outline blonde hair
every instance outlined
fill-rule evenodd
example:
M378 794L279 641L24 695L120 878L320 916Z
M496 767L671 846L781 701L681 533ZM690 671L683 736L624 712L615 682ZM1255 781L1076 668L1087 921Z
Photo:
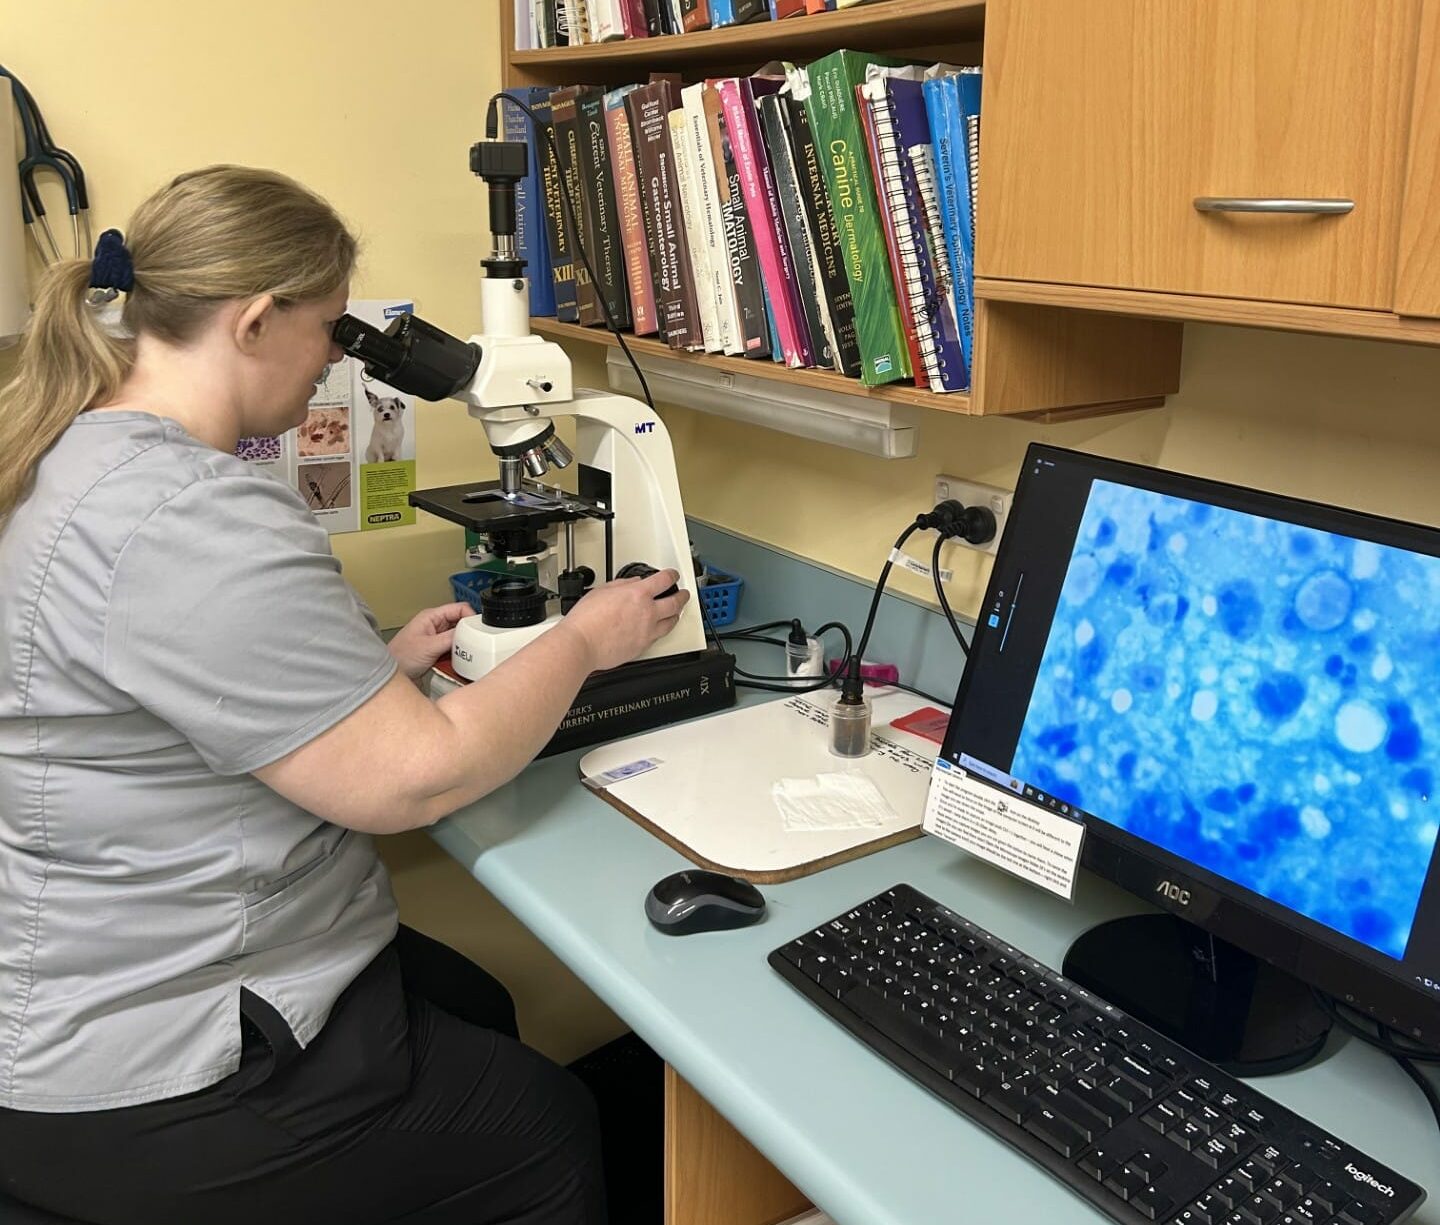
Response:
M134 264L134 283L123 308L123 337L108 330L87 297L92 266L89 259L66 260L46 271L14 376L0 394L0 519L1 527L28 491L38 462L81 412L114 398L133 365L136 336L149 335L179 346L193 340L223 302L269 294L283 307L328 296L349 280L358 247L354 238L330 204L287 176L268 170L219 165L181 175L144 202L133 216L125 241Z

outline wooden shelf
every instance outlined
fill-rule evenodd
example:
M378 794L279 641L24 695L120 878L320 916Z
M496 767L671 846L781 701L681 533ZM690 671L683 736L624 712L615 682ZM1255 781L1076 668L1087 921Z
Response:
M575 80L612 70L686 69L707 64L812 59L840 47L856 46L875 51L948 45L979 40L983 32L985 4L974 0L874 0L847 10L791 18L780 22L762 21L681 35L615 41L581 46L508 52L508 62L516 68L551 76L562 68Z
M1015 281L996 278L976 278L976 299L1044 306L1109 314L1254 327L1440 346L1440 319L1401 316L1390 312L1090 286Z
M967 415L973 412L970 396L962 393L935 393L903 383L871 388L854 379L823 369L792 369L767 359L752 359L672 350L665 342L626 333L626 344L637 358L643 355L687 362L728 372L883 402L906 404ZM618 347L618 343L608 328L594 328L559 322L550 317L531 317L531 331L559 341L574 341Z

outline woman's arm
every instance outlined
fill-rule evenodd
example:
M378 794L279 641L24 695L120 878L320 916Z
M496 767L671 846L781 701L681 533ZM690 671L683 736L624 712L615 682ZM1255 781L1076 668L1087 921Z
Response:
M336 824L374 833L396 832L430 824L512 779L550 739L588 674L627 662L672 629L689 596L685 591L659 600L656 596L676 582L676 572L667 569L643 579L618 581L593 590L556 626L482 678L432 703L400 672L363 705L327 731L278 760L254 771L256 777L301 807Z

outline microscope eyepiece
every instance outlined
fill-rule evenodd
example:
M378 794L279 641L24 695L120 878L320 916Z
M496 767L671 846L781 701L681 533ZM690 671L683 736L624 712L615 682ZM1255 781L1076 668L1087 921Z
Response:
M451 335L411 314L398 315L384 331L348 314L337 320L331 331L335 343L362 362L367 374L401 391L429 400L441 400L460 392L473 378L481 357L479 347Z

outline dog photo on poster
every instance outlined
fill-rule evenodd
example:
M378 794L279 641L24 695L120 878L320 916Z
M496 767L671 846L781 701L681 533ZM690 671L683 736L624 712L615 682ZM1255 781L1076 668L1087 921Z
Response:
M305 423L283 436L241 439L235 455L290 486L330 533L381 529L415 522L415 512L407 499L416 486L414 398L368 376L355 359L347 357L329 367L316 384ZM413 313L413 302L398 300L350 301L347 312L382 329L397 315Z

